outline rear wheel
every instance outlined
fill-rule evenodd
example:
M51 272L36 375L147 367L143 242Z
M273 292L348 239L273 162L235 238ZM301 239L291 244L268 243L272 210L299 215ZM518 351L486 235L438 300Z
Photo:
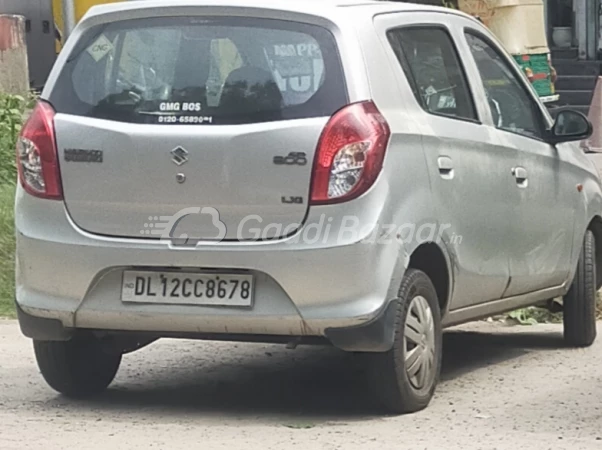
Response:
M564 338L567 344L576 347L583 347L590 346L596 338L596 270L595 247L595 238L592 232L588 230L585 236L578 263L577 271L570 289L563 301L564 317Z
M385 407L393 413L410 413L424 409L429 403L434 393L441 367L442 347L442 336L439 305L435 288L427 275L419 270L409 269L403 279L400 287L393 349L385 353L377 353L370 355L373 359L370 369L373 387Z
M37 363L44 378L50 387L65 395L73 397L83 397L99 393L105 390L113 380L119 367L122 358L121 353L110 352L102 344L100 340L91 335L78 335L67 341L34 341L34 347Z

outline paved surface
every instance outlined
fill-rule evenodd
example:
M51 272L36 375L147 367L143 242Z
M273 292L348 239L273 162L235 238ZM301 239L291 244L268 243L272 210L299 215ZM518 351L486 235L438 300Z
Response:
M126 357L116 380L104 397L87 401L72 401L57 395L45 385L35 366L30 342L21 336L14 321L0 321L0 450L25 449L114 449L226 449L231 450L306 449L517 449L602 448L602 341L588 350L563 349L559 326L511 327L482 323L446 332L444 370L436 397L427 410L411 416L389 417L378 414L363 386L364 377L356 357L329 348L301 347L293 351L281 346L164 340Z

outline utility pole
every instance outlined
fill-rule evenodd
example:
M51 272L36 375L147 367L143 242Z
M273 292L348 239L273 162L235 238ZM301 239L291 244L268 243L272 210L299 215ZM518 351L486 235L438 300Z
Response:
M75 26L75 9L74 0L62 0L63 33L63 42L65 42L73 30Z

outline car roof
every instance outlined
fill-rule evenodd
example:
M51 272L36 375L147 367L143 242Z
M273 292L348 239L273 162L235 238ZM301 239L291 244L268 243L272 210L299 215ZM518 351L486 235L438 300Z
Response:
M254 8L308 14L330 18L336 17L337 9L340 14L340 8L362 8L362 13L371 14L379 14L391 12L427 11L459 14L465 16L463 13L447 8L410 3L376 0L131 0L129 1L98 5L91 8L86 15L87 18L107 13L155 8L195 6Z

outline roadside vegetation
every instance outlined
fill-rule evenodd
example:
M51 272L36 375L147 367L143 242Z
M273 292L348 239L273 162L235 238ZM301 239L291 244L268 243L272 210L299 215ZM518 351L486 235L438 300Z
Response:
M15 151L16 141L28 111L35 100L34 96L25 97L0 93L0 316L14 317L14 253L15 244L13 207L16 181Z
M504 316L494 318L507 323L522 325L534 325L542 323L562 323L562 312L557 312L553 312L546 308L534 307L528 307L511 312ZM597 293L597 316L598 320L602 320L602 290ZM557 303L557 311L562 311L561 299L556 299Z
M14 302L14 258L15 240L13 218L13 206L15 190L14 184L4 184L0 186L0 317L15 317Z

